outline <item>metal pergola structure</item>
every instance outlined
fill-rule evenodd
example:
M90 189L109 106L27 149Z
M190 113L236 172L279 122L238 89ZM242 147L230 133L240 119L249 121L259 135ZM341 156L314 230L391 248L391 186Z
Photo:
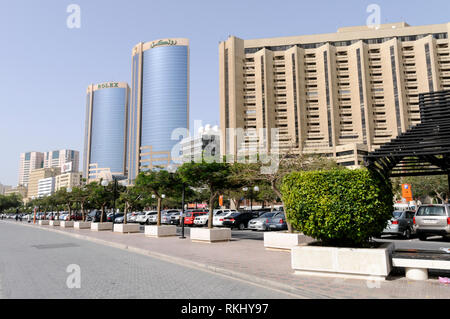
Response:
M372 170L374 170L386 177L411 176L442 175L448 175L450 183L450 90L419 94L419 102L421 119L421 123L416 125L389 142L364 157L365 166Z

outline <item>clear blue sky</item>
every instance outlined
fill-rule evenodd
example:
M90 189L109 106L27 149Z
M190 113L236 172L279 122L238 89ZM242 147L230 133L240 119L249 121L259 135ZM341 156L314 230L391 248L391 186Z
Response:
M219 124L218 63L218 43L231 35L243 38L259 38L335 32L341 26L365 25L368 14L365 10L369 4L376 3L381 7L381 23L405 21L412 25L440 24L450 22L450 0L411 1L399 0L392 1L362 0L331 1L267 0L130 0L126 1L100 0L2 0L0 4L0 144L0 184L16 185L18 181L19 154L23 151L46 151L67 148L76 149L82 153L86 88L91 83L107 81L131 81L131 50L135 43L170 37L185 37L190 39L190 122L192 128L194 120L202 120L204 124ZM67 7L71 4L78 4L81 8L81 29L70 29L66 27Z

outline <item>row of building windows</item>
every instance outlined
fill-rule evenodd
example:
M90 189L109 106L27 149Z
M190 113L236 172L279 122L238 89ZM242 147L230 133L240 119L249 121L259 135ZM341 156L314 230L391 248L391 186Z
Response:
M435 39L448 39L448 33L436 33L434 34L427 34L407 36L393 37L377 38L373 39L353 40L346 41L326 42L315 43L305 44L299 44L276 46L271 46L252 48L246 48L245 51L246 54L252 54L257 52L265 48L266 49L272 51L285 51L295 46L300 48L307 49L315 49L327 44L338 47L341 46L349 46L360 41L367 44L380 44L391 40L395 38L400 42L404 42L415 41L420 39L431 35Z

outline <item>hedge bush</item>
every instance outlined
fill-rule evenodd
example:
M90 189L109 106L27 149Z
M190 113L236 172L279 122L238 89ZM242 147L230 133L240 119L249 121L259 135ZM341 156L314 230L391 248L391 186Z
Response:
M366 247L370 238L380 234L391 217L393 209L393 194L390 182L366 168L352 170L348 169L301 172L294 172L284 177L281 189L286 212L286 217L294 229L322 242L324 245L354 247Z

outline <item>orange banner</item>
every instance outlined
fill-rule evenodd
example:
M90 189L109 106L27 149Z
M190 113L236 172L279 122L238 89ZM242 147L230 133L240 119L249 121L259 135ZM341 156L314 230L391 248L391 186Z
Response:
M406 199L406 201L412 201L413 197L412 194L411 185L409 184L402 184L402 197Z

